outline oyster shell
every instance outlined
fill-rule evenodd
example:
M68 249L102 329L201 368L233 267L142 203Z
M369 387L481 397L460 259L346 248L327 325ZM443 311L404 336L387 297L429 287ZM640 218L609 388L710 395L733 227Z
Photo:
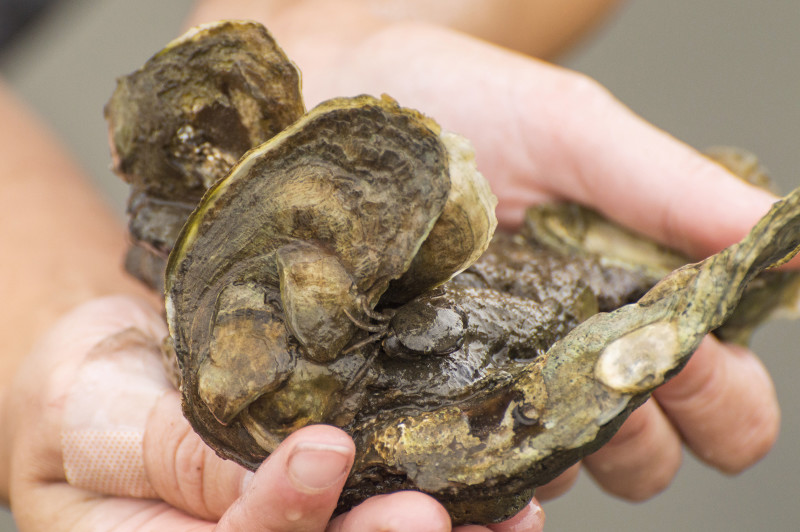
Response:
M442 131L440 138L448 153L448 162L451 185L445 207L403 276L392 282L384 298L395 302L407 300L445 282L468 267L482 255L489 245L497 225L497 220L494 213L497 201L487 182L477 170L471 143L465 138L450 132Z
M340 512L374 494L414 488L434 495L447 508L455 523L501 521L528 503L536 488L602 445L651 391L680 369L705 333L735 321L731 335L743 341L768 308L792 304L780 295L797 277L768 279L758 273L789 258L800 243L800 190L778 203L743 242L700 263L684 266L685 259L576 205L532 207L522 234L495 236L494 197L476 168L468 141L442 131L434 121L389 99L366 96L333 99L304 114L299 95L299 75L262 27L249 23L223 22L192 31L152 59L143 70L122 81L107 109L114 140L115 168L133 184L131 233L150 263L132 268L157 287L164 254L171 250L166 271L166 309L170 340L181 374L184 412L194 428L216 452L254 470L290 431L313 422L342 426L356 441L357 456L338 507ZM233 99L224 79L241 70L265 73ZM186 133L220 131L233 115L242 125L235 150L226 139ZM740 298L764 302L758 313L734 312ZM177 95L169 109L153 107L164 90ZM198 71L211 72L200 86L190 80ZM181 105L198 95L201 106ZM272 110L265 103L273 98L283 103ZM744 292L751 280L762 288ZM199 115L211 120L195 127Z
M105 109L109 129L114 171L132 185L128 208L130 216L129 229L133 244L126 262L127 269L152 287L162 291L166 258L182 226L208 187L226 174L244 152L270 138L298 119L305 112L300 89L300 74L261 24L241 21L222 21L195 28L170 43L138 70L118 80L116 89Z
M248 153L228 176L212 187L186 224L169 260L166 283L167 316L176 350L184 368L196 360L204 361L198 377L184 375L187 390L197 383L202 387L199 393L218 420L225 423L265 390L286 384L272 379L257 381L241 366L250 364L250 352L260 344L262 353L289 350L288 336L265 332L252 340L258 344L241 344L235 334L224 334L231 342L207 344L211 338L218 338L217 318L237 314L236 326L259 328L268 298L281 302L279 315L307 357L317 362L333 362L358 328L352 318L375 306L391 280L399 278L406 270L445 206L450 186L447 155L432 122L417 113L400 108L391 100L362 97L326 101L274 138ZM225 291L236 291L235 299L253 302L227 310Z

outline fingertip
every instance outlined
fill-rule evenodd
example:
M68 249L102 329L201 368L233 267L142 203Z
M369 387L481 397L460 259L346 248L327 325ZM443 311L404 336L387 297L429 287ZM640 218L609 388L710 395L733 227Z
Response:
M756 393L760 396L752 399L740 412L736 412L738 405L732 403L727 410L727 414L734 426L729 429L729 438L725 439L725 449L721 452L696 446L692 449L700 459L716 468L723 473L732 475L740 473L758 462L774 447L780 431L781 417L780 407L771 377L760 359L750 350L737 345L721 344L737 360L733 363L738 367L737 373L745 377L750 387L751 393Z
M780 425L780 409L773 383L766 369L756 355L744 347L723 343L710 335L703 342L683 371L672 380L654 393L664 411L679 431L687 445L698 458L723 472L731 474L738 473L757 462L771 449L777 439Z
M351 437L343 430L335 426L322 424L305 426L292 433L281 443L280 448L286 448L293 447L298 444L314 443L325 444L347 447L352 454L355 455L355 445Z
M584 458L583 463L596 482L607 492L630 501L641 501L649 499L667 488L675 476L682 463L682 455L680 438L655 402L647 401L629 417L614 437L596 452Z
M244 475L241 480L242 494L220 523L220 530L258 530L267 529L274 532L301 530L323 530L335 509L341 490L354 459L355 448L351 438L341 430L330 426L316 425L303 428L288 436L252 475Z
M420 492L410 491L403 491L371 497L346 513L334 518L327 532L449 532L451 528L451 521L449 515L442 505L430 496Z
M537 498L533 498L529 504L518 513L507 521L494 525L489 525L488 528L494 532L541 532L544 530L545 518L545 513Z
M544 501L556 498L567 492L576 482L580 473L580 463L577 463L567 469L557 477L546 484L537 488L536 493L537 498Z
M311 495L322 493L341 481L348 473L353 461L353 451L349 445L341 445L311 440L298 442L292 449L287 460L287 468L288 478L299 492Z
M251 489L255 476L262 470L272 470L276 468L275 462L280 462L288 480L297 491L311 495L318 494L328 489L350 471L355 453L355 446L349 435L336 427L325 425L312 425L300 429L288 436L256 471L247 471L242 477L240 485L240 496Z
M342 485L352 466L355 455L355 445L351 437L344 431L334 426L319 424L304 427L289 435L268 459L274 461L280 461L288 479L296 490L311 495L321 493L336 484Z
M745 381L740 385L759 397L753 397L741 412L736 412L738 405L731 403L728 413L734 426L726 452L718 456L714 453L704 452L701 448L695 451L701 459L727 474L737 474L757 463L774 447L780 431L781 417L780 406L771 376L759 357L751 351L741 346L730 344L720 344L722 348L728 352L738 375Z

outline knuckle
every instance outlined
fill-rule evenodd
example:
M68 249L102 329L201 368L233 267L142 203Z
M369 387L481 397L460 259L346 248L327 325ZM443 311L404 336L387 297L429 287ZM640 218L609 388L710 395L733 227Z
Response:
M581 102L581 107L592 103L605 105L614 99L610 92L601 84L589 76L579 72L565 69L560 69L553 78L555 85L555 93L567 101L574 102Z
M178 492L186 505L186 510L202 518L210 519L216 517L211 510L204 490L206 475L206 469L207 453L205 444L191 431L186 431L180 437L175 448L175 475Z

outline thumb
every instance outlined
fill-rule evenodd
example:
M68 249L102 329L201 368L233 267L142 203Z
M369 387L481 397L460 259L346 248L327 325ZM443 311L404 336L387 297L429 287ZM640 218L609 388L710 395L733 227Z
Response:
M324 530L336 506L339 495L353 461L355 450L351 437L339 429L323 425L305 427L290 435L253 474L232 462L219 458L200 438L182 415L177 392L161 396L149 418L144 440L144 460L148 479L158 496L175 507L212 521L220 520L220 530L264 530L269 531Z
M353 462L355 447L349 436L339 429L324 425L316 425L303 428L290 435L258 469L242 495L220 521L219 531L232 531L255 530L271 532L291 532L299 530L317 531L321 532L326 529Z

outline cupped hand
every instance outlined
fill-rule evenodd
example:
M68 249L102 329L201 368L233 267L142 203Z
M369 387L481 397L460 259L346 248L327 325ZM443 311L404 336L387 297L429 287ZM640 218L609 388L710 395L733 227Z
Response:
M337 428L321 425L306 427L289 436L254 474L219 457L203 443L182 416L179 395L169 384L158 345L166 333L162 317L142 301L120 296L91 301L66 315L46 334L20 370L9 393L5 413L4 437L9 438L11 473L10 486L12 510L20 531L98 530L175 531L190 530L249 531L450 531L450 519L443 507L432 498L419 492L403 492L374 497L330 520L356 451L349 436ZM482 527L460 527L455 530L541 531L543 520L541 509L534 502L508 523Z
M497 211L501 226L508 228L518 225L527 206L547 199L566 199L587 205L620 223L700 260L741 239L776 198L739 180L701 154L638 117L593 80L582 75L425 21L425 13L400 20L377 17L367 1L351 0L344 3L304 0L278 10L263 6L281 4L205 0L195 14L193 23L228 17L245 17L263 21L303 72L305 98L309 105L331 97L364 93L392 95L401 105L422 110L448 129L466 136L475 145L479 170L489 179L499 200ZM683 446L720 471L735 473L755 463L771 448L777 436L780 414L773 385L761 362L751 351L708 337L679 376L656 391L651 400L635 412L606 446L582 462L604 489L626 499L643 500L664 489L679 470ZM543 499L568 490L579 470L574 466L558 479L536 492Z

